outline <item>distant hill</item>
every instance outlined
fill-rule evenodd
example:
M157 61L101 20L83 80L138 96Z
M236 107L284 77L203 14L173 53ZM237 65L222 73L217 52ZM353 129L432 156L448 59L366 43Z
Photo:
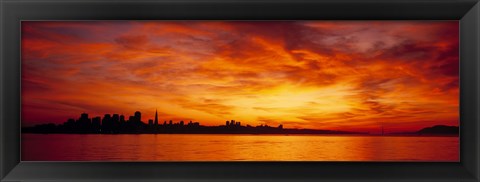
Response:
M459 133L459 128L460 127L456 126L437 125L436 125L432 127L427 127L420 130L415 133L417 133L423 135L458 135Z

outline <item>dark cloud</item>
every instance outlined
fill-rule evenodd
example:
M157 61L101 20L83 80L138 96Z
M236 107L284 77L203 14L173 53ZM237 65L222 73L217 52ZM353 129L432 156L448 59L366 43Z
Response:
M128 49L134 49L136 50L145 49L146 45L149 43L149 39L144 35L125 35L115 39L115 42Z

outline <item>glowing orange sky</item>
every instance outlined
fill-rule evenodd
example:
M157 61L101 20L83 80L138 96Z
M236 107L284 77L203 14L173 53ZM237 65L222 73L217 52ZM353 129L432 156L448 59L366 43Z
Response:
M22 125L30 125L49 122L62 123L69 118L78 118L80 113L86 112L93 116L102 116L106 113L124 114L127 118L137 110L141 111L144 122L154 117L154 111L158 108L160 120L193 120L205 125L219 125L232 119L251 125L266 124L275 126L281 124L288 128L314 128L378 132L383 123L386 132L408 131L438 124L458 125L459 67L458 21L283 21L257 22L173 21L100 21L61 22L23 21L22 29Z

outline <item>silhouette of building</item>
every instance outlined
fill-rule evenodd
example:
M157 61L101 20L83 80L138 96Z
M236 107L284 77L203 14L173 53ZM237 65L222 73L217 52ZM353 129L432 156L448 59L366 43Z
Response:
M88 119L88 114L86 113L82 113L80 118L78 119L81 120L88 120L89 118Z
M154 122L155 126L158 126L158 113L156 108L155 115L155 121Z
M152 119L149 119L148 122L148 124L150 127L153 126L154 122Z
M122 124L126 122L125 120L125 116L124 115L120 115L120 123L122 123Z
M115 123L115 122L119 123L120 119L120 118L118 114L113 114L112 117L112 122Z
M113 132L117 133L120 127L120 118L119 114L113 114L111 119L112 129L111 127L112 132Z
M68 132L74 132L75 128L76 129L75 125L76 126L75 120L73 119L69 119L63 124L65 125L63 125L67 133Z
M101 132L104 133L111 133L112 131L111 115L109 114L105 114L102 120Z
M101 117L95 117L93 118L92 119L92 131L95 133L97 133L101 131Z
M134 114L135 123L136 122L141 122L141 113L138 111L137 110Z
M88 132L91 128L91 120L88 118L88 114L86 113L82 113L79 118L75 123L74 125L74 129L72 129L76 132Z

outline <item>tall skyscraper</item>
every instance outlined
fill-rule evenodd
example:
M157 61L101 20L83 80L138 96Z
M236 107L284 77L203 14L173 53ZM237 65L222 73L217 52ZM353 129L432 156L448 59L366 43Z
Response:
M138 111L137 110L134 114L134 115L136 122L141 122L141 113Z
M84 112L83 114L82 112L80 119L78 120L87 120L88 118L88 114Z
M154 125L157 126L158 126L158 117L157 108L155 114L155 118Z
M120 122L120 118L118 114L113 114L111 120L113 124L118 124Z
M124 115L120 115L120 123L125 123L125 116Z

